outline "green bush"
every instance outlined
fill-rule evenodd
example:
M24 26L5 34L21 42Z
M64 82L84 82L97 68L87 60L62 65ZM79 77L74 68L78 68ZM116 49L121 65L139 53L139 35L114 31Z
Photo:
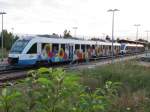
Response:
M106 82L106 83L103 89L102 88L98 88L94 91L91 90L91 88L84 86L79 83L80 79L78 75L70 73L66 73L62 68L52 69L42 68L36 71L30 71L29 74L30 76L23 80L19 80L17 84L16 85L12 85L8 87L7 86L1 89L0 100L0 112L107 112L111 106L112 99L113 99L118 96L117 91L119 87L118 83L113 83L110 81Z

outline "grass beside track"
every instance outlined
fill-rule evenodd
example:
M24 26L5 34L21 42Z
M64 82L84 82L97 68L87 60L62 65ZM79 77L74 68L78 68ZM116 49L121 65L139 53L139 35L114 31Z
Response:
M80 82L84 85L89 86L92 90L96 90L96 88L100 88L105 86L106 81L119 82L121 83L121 87L119 92L119 96L113 101L113 105L112 112L116 111L117 112L149 112L150 110L150 67L146 67L139 64L139 62L135 61L127 61L124 63L119 63L102 66L90 69L85 69L80 71L76 71L76 75L77 73L81 78Z
M144 89L148 91L150 90L150 67L145 67L141 65L137 64L139 63L135 61L126 61L125 63L120 62L115 64L111 64L98 67L89 69L84 69L80 71L76 72L76 73L80 75L82 79L86 81L87 78L91 78L97 80L94 82L99 82L94 84L96 86L92 89L103 86L105 83L105 82L109 80L113 82L120 82L125 86L123 87L129 88L133 91L136 91L140 89Z

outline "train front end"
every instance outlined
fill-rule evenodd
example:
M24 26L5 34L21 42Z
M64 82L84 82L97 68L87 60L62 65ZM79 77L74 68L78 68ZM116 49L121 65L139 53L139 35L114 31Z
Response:
M121 44L121 47L120 54L124 55L122 54L126 54L126 49L125 51L126 45L127 44Z
M23 58L23 51L29 42L31 40L25 39L18 39L13 45L9 53L8 58L8 63L11 65L19 65L20 63L21 58Z

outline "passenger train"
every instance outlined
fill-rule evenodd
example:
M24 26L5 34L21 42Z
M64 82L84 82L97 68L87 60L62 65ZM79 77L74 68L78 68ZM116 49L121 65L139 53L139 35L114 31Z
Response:
M120 50L121 54L132 54L142 52L146 51L145 50L144 46L139 44L135 45L137 44L121 44L121 52Z
M111 48L112 43L110 42L93 41L89 40L70 39L58 38L52 38L35 36L33 37L25 37L16 41L12 47L8 56L8 60L9 64L14 65L20 65L24 66L33 65L44 63L49 63L47 64L62 62L68 62L84 60L88 60L94 58L102 57L106 57L111 56L112 46ZM114 43L114 55L119 55L120 53L125 54L125 53L142 52L144 51L144 46L142 45L126 44ZM135 47L137 46L137 51L135 51Z

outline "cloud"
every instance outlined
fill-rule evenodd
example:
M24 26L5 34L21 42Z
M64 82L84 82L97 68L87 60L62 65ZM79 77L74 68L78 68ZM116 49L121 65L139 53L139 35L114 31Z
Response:
M115 35L118 36L126 36L130 35L134 36L135 31L135 27L132 25L138 23L142 24L142 26L140 30L141 32L145 29L149 29L150 23L149 21L150 17L148 14L150 9L149 6L149 1L147 0L127 0L123 1L119 0L67 0L0 0L0 10L3 10L7 12L7 15L5 15L4 20L5 25L4 23L5 28L10 29L14 27L16 33L47 33L45 32L51 33L55 32L58 33L62 33L64 29L68 29L72 31L73 32L72 26L76 26L78 27L77 34L80 35L102 35L102 33L108 34L111 35L112 14L107 12L108 9L112 8L116 8L120 9L120 12L115 13Z
M1 0L0 3L0 7L4 9L11 9L12 8L17 9L20 8L18 9L23 8L21 9L27 8L31 6L33 5L31 4L33 4L35 0Z

